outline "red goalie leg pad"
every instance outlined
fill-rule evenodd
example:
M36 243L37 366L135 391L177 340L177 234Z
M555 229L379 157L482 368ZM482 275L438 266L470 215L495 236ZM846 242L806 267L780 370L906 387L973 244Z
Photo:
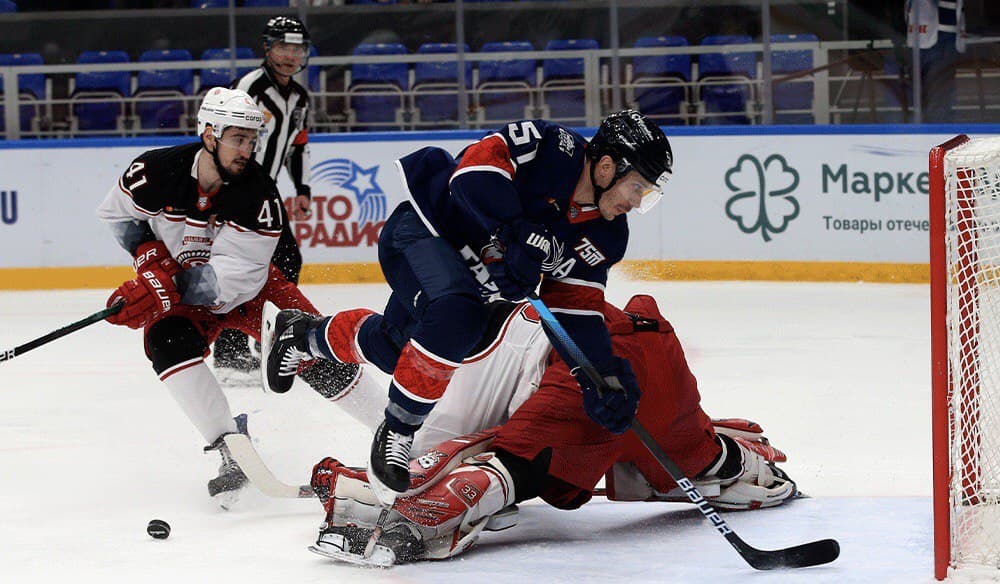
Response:
M402 351L393 374L393 381L404 396L417 402L427 403L436 401L442 396L459 364L449 361L430 352L411 339L404 347Z
M327 325L326 338L335 357L343 363L362 363L366 362L360 351L357 340L359 330L366 319L371 315L376 313L367 309L360 308L341 312L335 315Z

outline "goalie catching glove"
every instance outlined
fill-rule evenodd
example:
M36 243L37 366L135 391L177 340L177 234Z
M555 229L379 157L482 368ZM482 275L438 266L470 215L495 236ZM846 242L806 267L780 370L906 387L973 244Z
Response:
M182 269L170 255L162 241L152 241L141 244L137 249L134 262L137 278L125 282L112 293L107 302L108 307L123 299L126 303L122 310L116 314L108 316L106 320L112 324L128 326L133 329L140 329L180 303L180 295L172 278Z

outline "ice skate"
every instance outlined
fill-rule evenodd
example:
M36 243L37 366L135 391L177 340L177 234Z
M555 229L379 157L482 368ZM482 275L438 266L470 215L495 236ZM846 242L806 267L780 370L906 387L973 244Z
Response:
M205 451L218 451L222 459L218 476L208 481L208 487L209 495L217 500L224 509L230 509L239 499L240 494L249 485L249 480L233 457L224 441L225 434L220 436L210 445L205 447ZM239 433L247 435L247 414L241 414L235 418Z
M265 387L276 393L284 393L290 389L297 373L300 363L313 359L308 346L307 334L311 325L319 319L296 309L280 310L272 303L268 302L264 305L262 317L261 354L262 363L261 378Z
M413 440L413 436L396 432L390 429L384 420L375 433L370 453L368 472L369 481L373 491L381 504L390 508L398 495L406 491L409 487L410 482L409 467L409 455Z
M419 559L425 550L423 543L412 527L399 523L388 528L384 531L375 546L371 556L366 558L363 552L374 530L351 526L325 526L320 532L316 543L307 548L312 552L337 561L361 566L386 568L394 565Z

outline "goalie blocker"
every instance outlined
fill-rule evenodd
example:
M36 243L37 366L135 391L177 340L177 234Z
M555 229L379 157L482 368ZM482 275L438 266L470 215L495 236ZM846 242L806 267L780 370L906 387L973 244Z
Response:
M446 441L410 463L411 485L397 500L385 523L385 535L369 563L380 564L451 557L471 547L484 529L508 526L511 505L538 496L559 509L574 509L589 501L600 478L607 474L607 495L613 500L680 500L673 481L631 433L615 435L590 420L584 412L580 390L565 364L553 353L538 388L504 425L489 431ZM631 360L644 392L637 416L656 438L716 507L751 510L780 504L797 493L796 485L774 463L786 461L784 454L769 445L757 423L736 419L713 421L700 409L698 389L672 327L660 314L651 296L636 296L626 307L628 314L608 304L604 310L616 354ZM380 508L367 483L367 475L328 457L315 466L312 485L326 508L325 522L313 551L341 560L366 563L360 554L378 519Z

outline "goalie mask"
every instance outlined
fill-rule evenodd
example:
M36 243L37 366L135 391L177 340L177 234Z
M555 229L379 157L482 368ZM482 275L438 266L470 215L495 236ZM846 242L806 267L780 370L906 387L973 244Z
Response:
M248 145L252 154L260 151L266 133L264 115L247 93L241 90L217 87L209 90L203 100L198 113L198 134L203 137L206 129L210 127L212 134L218 141L222 141L226 128L235 127L249 129L255 131L255 136ZM211 153L221 176L228 182L235 177L223 167L218 156L218 145ZM243 144L232 144L236 147L243 147Z
M276 16L269 20L262 35L265 53L265 60L270 68L282 74L287 73L278 69L277 65L285 59L300 58L298 70L291 72L291 76L303 70L308 63L310 48L310 39L309 34L302 22L295 18L283 16Z
M672 173L672 152L668 139L660 128L636 110L624 110L609 115L602 123L587 147L587 154L591 161L590 176L595 195L595 205L599 202L601 195L613 187L615 183L633 169L653 186L643 194L640 206L636 210L641 213L648 211L662 198L664 188ZM616 163L615 176L606 187L599 187L595 181L595 162L605 155L610 156Z

